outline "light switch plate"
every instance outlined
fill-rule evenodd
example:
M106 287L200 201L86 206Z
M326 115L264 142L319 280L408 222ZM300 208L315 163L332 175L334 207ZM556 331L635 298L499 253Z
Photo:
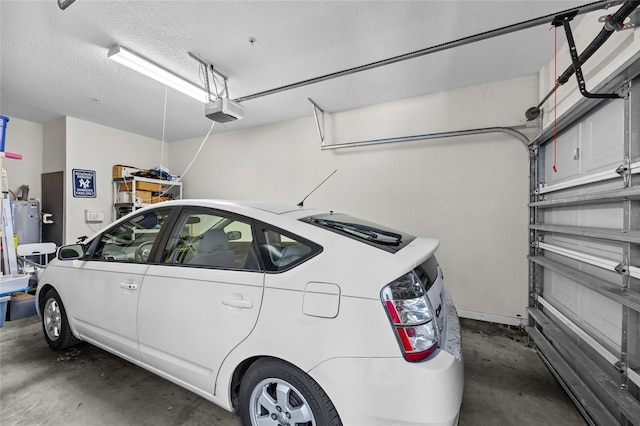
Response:
M85 221L88 222L103 222L104 220L104 210L94 209L86 209L85 212Z

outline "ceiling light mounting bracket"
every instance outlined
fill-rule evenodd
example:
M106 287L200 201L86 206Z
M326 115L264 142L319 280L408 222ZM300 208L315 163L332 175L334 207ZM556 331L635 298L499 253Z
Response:
M208 94L208 101L211 101L215 99L229 98L228 83L228 77L217 70L213 64L202 59L191 52L188 52L189 56L198 62L204 75L206 90ZM212 98L211 87L211 83L213 83L215 90ZM222 86L220 91L217 90L218 82L221 82ZM209 74L211 74L211 78L209 78Z

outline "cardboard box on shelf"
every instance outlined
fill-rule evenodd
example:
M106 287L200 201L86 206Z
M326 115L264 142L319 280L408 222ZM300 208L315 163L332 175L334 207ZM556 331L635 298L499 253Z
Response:
M134 201L137 203L146 204L150 204L152 201L152 192L149 191L137 190L135 194Z
M171 197L165 196L152 196L151 203L154 204L159 203L164 201L168 201L172 199Z
M162 185L159 183L148 182L142 181L135 181L136 190L140 190L154 192L162 192ZM131 191L133 186L133 181L127 181L119 184L119 191Z
M112 171L112 177L115 178L131 177L133 172L134 173L142 170L131 166L123 165L114 165Z

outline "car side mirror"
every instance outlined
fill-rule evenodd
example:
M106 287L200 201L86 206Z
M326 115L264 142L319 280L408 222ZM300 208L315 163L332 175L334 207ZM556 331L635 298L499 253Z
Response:
M240 231L230 231L226 233L227 239L230 241L240 240L242 237L242 235Z
M57 257L61 260L73 260L82 258L85 254L84 246L80 244L74 244L70 245L64 246L59 249Z

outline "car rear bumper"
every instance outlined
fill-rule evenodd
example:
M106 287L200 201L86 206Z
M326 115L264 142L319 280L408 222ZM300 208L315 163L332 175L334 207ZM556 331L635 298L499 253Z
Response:
M442 332L441 349L425 361L415 363L407 362L401 355L397 358L333 358L312 369L309 373L321 386L333 402L344 424L369 426L382 425L408 426L413 425L457 425L462 400L464 381L463 362L460 347L460 333L459 322L453 302L447 293L443 293L443 302L446 314L446 319Z
M342 420L343 424L368 426L385 425L407 426L412 425L456 425L461 404L463 389L463 362L446 352L440 351L435 357L420 363L410 363L401 358L340 358L328 360L308 373L319 383L334 403Z

